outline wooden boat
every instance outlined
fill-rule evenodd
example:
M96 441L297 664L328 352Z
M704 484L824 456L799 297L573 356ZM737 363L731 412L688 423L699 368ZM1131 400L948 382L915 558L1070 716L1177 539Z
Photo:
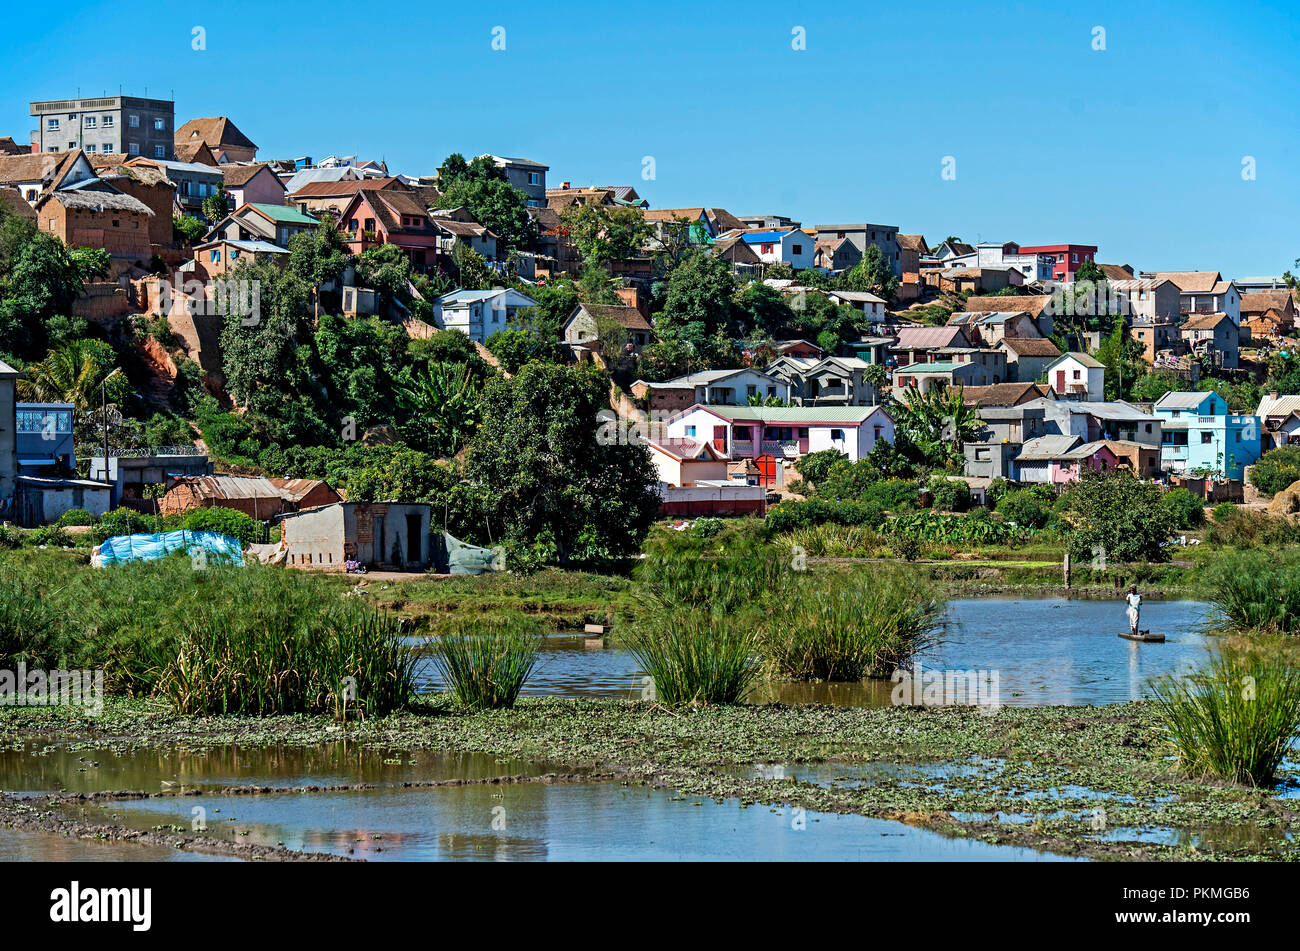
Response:
M1126 631L1119 633L1119 637L1139 642L1152 643L1160 643L1166 640L1164 633L1153 633L1149 631L1141 631L1136 635Z

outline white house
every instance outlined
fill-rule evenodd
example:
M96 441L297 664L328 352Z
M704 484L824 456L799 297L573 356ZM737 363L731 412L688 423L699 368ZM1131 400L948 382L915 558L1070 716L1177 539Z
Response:
M437 327L444 330L460 330L476 342L482 343L499 331L515 328L527 322L528 316L519 312L538 306L536 301L517 290L497 288L492 290L458 290L441 296L434 301L434 320Z
M1026 281L1048 282L1052 280L1056 258L1051 254L1020 252L1019 245L1014 242L982 242L966 253L950 254L945 260L946 268L993 269L1012 268L1020 272Z
M887 302L878 296L866 291L842 291L835 290L826 292L826 296L835 303L851 306L860 311L872 321L885 321L887 314Z
M659 481L675 487L689 487L701 481L728 481L728 457L710 442L698 439L649 438L646 442L659 475Z
M764 264L779 263L788 263L796 270L812 268L815 260L815 242L813 237L798 229L743 232L739 235Z
M754 369L753 368L705 370L660 383L637 380L632 385L633 395L640 396L649 391L681 391L690 404L746 405L752 396L762 400L773 396L789 403L791 387L787 381ZM683 402L677 405L689 405Z
M1071 398L1094 402L1100 402L1105 400L1104 380L1105 366L1085 353L1069 352L1047 366L1046 370L1050 388L1061 398Z
M808 407L706 406L698 404L670 417L665 424L669 439L705 440L734 460L764 456L793 459L827 449L839 449L852 462L867 455L879 440L893 443L895 427L890 415L881 406L849 407Z

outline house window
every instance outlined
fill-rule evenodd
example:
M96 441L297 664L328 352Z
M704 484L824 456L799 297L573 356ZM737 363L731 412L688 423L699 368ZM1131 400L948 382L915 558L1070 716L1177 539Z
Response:
M106 154L114 152L114 148L112 143L105 143L103 146L103 152Z
M773 245L770 243L764 243L760 245L760 253L764 254L768 254L772 253L773 249Z
M129 127L134 128L138 128L140 123L138 115L129 115L128 119L128 123Z
M804 427L798 429L798 439L805 439L809 438L809 432L808 428Z
M800 255L803 253L802 249L802 245L798 244L794 244L792 247L792 254L796 255Z
M749 426L737 426L734 430L734 439L738 441L749 441L751 438L751 431Z
M757 385L746 385L746 393L747 397L753 396L757 396Z
M210 263L216 263L220 261L220 251L215 249L210 252Z
M102 127L106 129L114 127L115 117L111 114L106 114L102 116Z
M1073 263L1077 264L1079 262L1079 258L1078 253L1072 253L1072 259Z
M94 144L90 144L85 147L85 150L88 154L92 154L96 152L96 147Z
M120 227L120 219L112 219L112 227L116 228Z
M844 431L841 429L832 429L830 435L831 441L842 441L844 438Z
M529 185L536 185L540 184L540 178L539 173L535 172L529 172Z
M97 128L97 118L94 116L85 116L85 127L89 129Z
M694 437L696 434L696 428L693 424L685 427L685 433L687 437Z
M139 145L133 142L129 143L128 150L129 154L135 156L140 154Z
M1201 435L1201 444L1212 444L1212 433L1208 432L1203 432Z
M153 122L153 126L156 131L165 131L165 119L161 118L155 118Z
M60 120L56 118L51 118L47 120L47 130L52 131L60 130Z
M164 145L156 145L154 148L154 158L164 158L166 150Z
M1149 434L1152 432L1152 424L1148 423L1149 424L1145 424L1145 432Z

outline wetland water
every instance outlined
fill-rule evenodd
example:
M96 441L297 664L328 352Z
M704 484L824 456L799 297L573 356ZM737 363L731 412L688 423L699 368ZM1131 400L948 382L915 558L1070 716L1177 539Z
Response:
M966 669L998 672L1001 704L1015 706L1114 704L1141 699L1149 678L1198 666L1205 660L1210 639L1200 632L1211 610L1208 604L1191 601L1145 602L1142 608L1142 627L1168 636L1164 644L1138 644L1116 636L1127 624L1121 601L984 598L949 601L949 626L942 643L919 658L923 669ZM632 654L617 648L587 649L582 634L548 636L540 660L522 694L529 696L639 698L643 690L643 674ZM825 703L844 705L889 705L892 685L886 681L860 684L773 684L765 686L754 699L760 702ZM430 656L425 655L417 669L421 690L438 692L445 686Z
M31 745L0 752L0 789L22 796L133 790L156 793L197 792L194 796L60 803L53 807L76 819L134 830L191 829L195 815L205 816L205 837L372 860L800 860L1054 860L1060 857L1029 849L954 838L889 820L808 811L800 814L781 804L741 806L740 802L679 795L669 790L607 781L482 783L485 779L569 771L567 766L504 760L485 754L459 755L374 749L338 742L311 748L114 749ZM1211 640L1200 632L1209 608L1198 602L1149 602L1143 606L1143 626L1167 635L1165 644L1136 644L1116 637L1125 619L1118 602L994 598L951 601L948 630L941 643L920 659L925 669L998 670L1002 703L1010 705L1107 704L1139 699L1149 678L1200 664ZM616 648L588 649L581 634L550 636L525 695L640 697L643 676L629 653ZM184 860L202 857L189 852L120 841L96 842L38 831L0 830L0 860ZM775 685L755 699L859 705L889 703L890 683ZM830 764L800 770L802 781L846 784L887 778ZM375 788L252 795L222 793L229 786L295 787L370 784ZM422 690L442 689L435 668L426 656L419 667ZM410 788L400 784L449 782L468 784Z

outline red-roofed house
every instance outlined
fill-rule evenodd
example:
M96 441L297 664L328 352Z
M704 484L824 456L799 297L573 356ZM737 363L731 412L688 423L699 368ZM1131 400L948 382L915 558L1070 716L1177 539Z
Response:
M1086 261L1093 261L1097 250L1096 246L1065 244L1040 246L1020 246L1019 254L1044 254L1054 256L1053 273L1053 281L1073 282L1080 266Z

